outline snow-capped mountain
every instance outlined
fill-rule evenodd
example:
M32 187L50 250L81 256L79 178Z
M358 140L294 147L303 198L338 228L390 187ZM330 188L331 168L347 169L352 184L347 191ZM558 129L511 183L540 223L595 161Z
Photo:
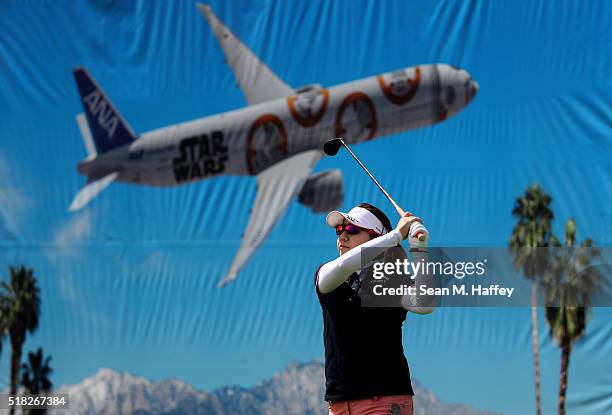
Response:
M119 373L109 369L101 369L93 376L85 379L80 384L60 387L56 392L69 394L69 413L83 415L97 414L106 415L149 415L278 415L328 415L327 405L324 401L324 364L318 360L307 363L292 363L269 379L248 388L233 386L220 388L210 393L199 391L184 382L174 379L155 382L125 373ZM479 412L465 405L451 405L440 402L433 393L420 387L418 383L413 380L415 395L414 415L493 415L488 412ZM66 415L66 410L49 411L53 415Z

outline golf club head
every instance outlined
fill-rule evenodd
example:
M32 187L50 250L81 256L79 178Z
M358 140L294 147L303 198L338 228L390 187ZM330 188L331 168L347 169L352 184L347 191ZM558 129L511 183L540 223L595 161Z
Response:
M326 154L330 156L335 156L338 152L341 146L341 143L342 139L340 138L335 138L330 140L325 143L323 149Z

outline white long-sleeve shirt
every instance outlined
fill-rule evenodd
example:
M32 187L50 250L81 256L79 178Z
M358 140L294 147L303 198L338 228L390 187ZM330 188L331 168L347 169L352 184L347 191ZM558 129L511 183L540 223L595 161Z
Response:
M362 265L371 261L380 254L390 248L401 244L403 239L399 230L395 229L390 232L366 242L330 261L320 267L317 277L317 287L320 293L329 294L347 280L349 276L360 269ZM421 314L427 314L433 311L435 298L419 295L417 289L417 294L413 296L406 295L402 297L402 305L406 310ZM421 242L413 235L425 229L419 222L418 229L411 229L409 240L412 250L414 262L428 259L426 244ZM417 287L422 284L433 287L433 280L431 276L421 272L415 276L415 283Z

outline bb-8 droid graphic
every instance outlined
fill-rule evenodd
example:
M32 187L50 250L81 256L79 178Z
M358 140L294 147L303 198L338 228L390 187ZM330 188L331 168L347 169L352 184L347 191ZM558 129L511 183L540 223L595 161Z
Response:
M413 98L417 91L421 80L421 72L419 66L412 68L404 69L377 76L378 83L383 93L388 100L395 105L403 105L407 103Z
M246 159L248 172L252 175L258 173L286 156L287 152L287 133L282 121L280 118L273 114L265 114L256 119L249 130L247 137Z

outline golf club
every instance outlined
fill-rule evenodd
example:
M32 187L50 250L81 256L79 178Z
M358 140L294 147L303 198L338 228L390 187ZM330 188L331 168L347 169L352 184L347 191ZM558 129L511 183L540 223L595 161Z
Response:
M346 144L342 138L333 138L325 143L323 148L325 153L330 156L335 156L338 152L341 146L344 146L347 150L357 162L393 205L400 216L404 216L405 212L393 199L388 193L380 184L376 179L368 170L358 158L351 150ZM426 234L424 232L418 231L415 236L420 242L424 242L426 238Z

